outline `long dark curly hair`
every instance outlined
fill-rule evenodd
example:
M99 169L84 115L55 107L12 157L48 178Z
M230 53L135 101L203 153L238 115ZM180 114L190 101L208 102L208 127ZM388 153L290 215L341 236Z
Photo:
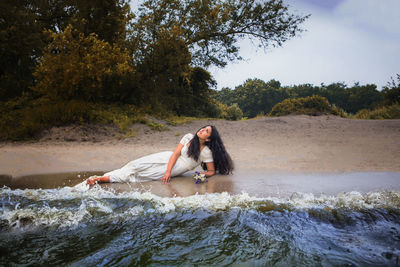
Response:
M204 144L208 146L212 153L215 170L222 174L229 174L233 172L234 166L233 162L230 156L226 150L221 138L215 126L211 125L207 125L200 128L196 133L192 139L189 146L188 151L188 156L191 157L196 161L199 159L200 153L200 142L198 137L197 132L206 127L210 126L212 129L210 140ZM202 163L203 170L207 170L206 164Z

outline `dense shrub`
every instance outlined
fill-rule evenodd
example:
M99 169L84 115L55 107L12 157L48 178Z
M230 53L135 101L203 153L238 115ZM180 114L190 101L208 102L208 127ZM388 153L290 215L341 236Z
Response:
M117 126L121 132L132 135L129 128L134 122L149 123L144 116L145 112L131 105L109 104L95 104L79 100L59 101L54 101L46 99L38 99L34 100L29 97L24 97L17 100L12 100L1 103L0 114L0 119L2 122L0 125L0 140L21 140L32 139L39 133L46 128L74 123L94 123L113 124Z
M31 138L37 131L43 128L43 126L30 120L31 116L30 117L33 104L33 99L29 96L26 95L17 99L12 99L8 101L0 103L0 140L18 140Z
M274 106L269 114L271 116L280 116L292 114L300 114L313 115L330 114L339 115L339 111L336 107L332 107L326 98L318 95L313 95L313 96L301 98L293 99L286 99L279 103Z
M361 119L400 119L400 104L394 104L390 106L385 106L377 108L378 109L370 110L364 109L359 111L354 117L354 118Z
M231 120L241 120L243 116L243 112L242 111L237 103L231 104L233 105L228 106L219 102L218 101L218 106L220 110L220 113L219 117L224 119Z
M242 119L243 115L243 113L241 109L240 108L237 103L233 103L235 104L230 105L227 110L227 114L226 119L231 120L238 120Z

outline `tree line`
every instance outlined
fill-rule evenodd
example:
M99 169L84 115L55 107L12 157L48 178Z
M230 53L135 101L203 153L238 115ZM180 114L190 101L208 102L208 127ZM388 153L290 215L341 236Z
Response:
M300 16L289 12L288 7L282 0L259 1L253 0L146 0L141 3L137 12L133 13L127 0L47 0L35 1L27 0L11 1L7 0L0 2L0 101L14 100L28 95L33 99L44 99L51 102L86 101L93 103L120 103L146 107L150 110L168 111L178 115L201 116L214 116L218 111L218 105L213 97L215 93L215 82L207 69L210 66L224 67L229 61L240 60L238 41L244 38L254 39L261 47L279 46L302 31L300 25L309 16Z
M267 82L259 79L249 79L241 85L237 86L233 89L227 88L223 88L214 95L215 99L228 106L235 104L242 110L243 116L251 118L260 115L267 115L275 105L286 99L295 99L314 96L313 95L324 97L333 105L348 113L354 114L363 109L374 109L385 105L389 106L400 102L400 75L397 75L397 80L392 79L381 91L377 90L377 86L373 84L360 85L358 82L352 86L348 86L344 83L334 83L327 85L321 84L319 87L311 84L306 84L290 86L282 86L280 82L275 80L271 80Z

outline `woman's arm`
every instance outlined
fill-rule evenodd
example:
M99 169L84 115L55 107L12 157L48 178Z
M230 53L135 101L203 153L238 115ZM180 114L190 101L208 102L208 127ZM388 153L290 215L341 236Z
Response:
M215 171L214 163L212 162L207 162L206 164L207 168L207 172L201 172L199 173L205 174L206 177L210 177L214 175L215 175L216 172Z
M172 169L180 155L181 155L181 151L183 147L183 144L179 143L176 147L174 151L169 160L168 164L167 169L161 181L163 182L161 183L167 183L170 181L171 177L171 173Z

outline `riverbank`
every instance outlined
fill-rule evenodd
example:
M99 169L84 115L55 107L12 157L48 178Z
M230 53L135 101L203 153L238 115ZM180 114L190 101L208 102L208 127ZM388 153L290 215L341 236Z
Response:
M88 171L107 171L120 167L129 161L148 154L173 149L185 133L194 132L204 124L214 124L220 132L226 147L235 162L237 170L247 170L271 172L281 171L292 173L312 173L321 172L328 173L376 171L381 172L400 172L400 120L355 120L332 116L310 116L301 115L273 118L267 117L244 121L206 120L193 121L184 125L169 126L169 131L158 132L149 130L146 125L139 124L135 126L136 136L128 139L117 139L107 132L94 129L89 133L85 133L85 142L75 138L71 142L69 137L79 135L80 128L54 128L44 133L37 142L3 143L0 146L0 174L15 177L26 175Z

